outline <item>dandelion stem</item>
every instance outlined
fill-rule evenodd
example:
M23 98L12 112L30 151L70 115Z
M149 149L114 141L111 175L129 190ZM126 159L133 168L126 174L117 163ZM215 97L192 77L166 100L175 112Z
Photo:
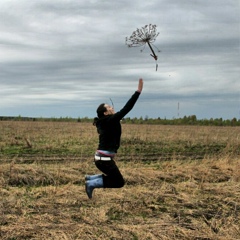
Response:
M149 42L148 40L147 43L153 54L154 55L151 55L156 61L158 57L156 55L150 43Z

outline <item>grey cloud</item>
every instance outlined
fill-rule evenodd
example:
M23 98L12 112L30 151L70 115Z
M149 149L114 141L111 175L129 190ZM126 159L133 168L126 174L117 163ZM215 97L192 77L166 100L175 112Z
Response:
M0 47L2 54L0 58L0 87L3 100L0 106L2 114L19 115L56 115L69 114L73 116L77 114L94 116L96 107L100 101L107 101L109 97L113 98L119 108L136 88L138 78L143 77L145 81L144 91L137 106L131 114L139 116L142 112L150 116L157 116L152 109L162 107L161 115L174 116L176 102L181 101L185 106L185 113L191 114L193 112L202 117L209 117L212 109L222 108L221 114L226 117L238 116L238 109L240 98L238 93L239 85L239 5L234 1L225 1L221 0L208 2L200 1L159 1L143 2L138 0L113 2L107 1L62 1L58 0L50 1L10 1L3 0L0 4ZM125 37L130 36L135 29L150 23L157 24L160 34L155 44L161 51L158 55L158 72L155 71L155 63L147 46L142 53L140 48L128 48L125 44ZM31 103L38 106L35 110ZM146 106L151 103L151 110ZM67 108L66 113L62 110Z

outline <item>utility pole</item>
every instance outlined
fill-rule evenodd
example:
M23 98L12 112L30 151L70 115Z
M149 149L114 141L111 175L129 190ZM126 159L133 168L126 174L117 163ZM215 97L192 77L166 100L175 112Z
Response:
M180 110L179 112L180 108L180 103L178 101L178 119L180 115Z

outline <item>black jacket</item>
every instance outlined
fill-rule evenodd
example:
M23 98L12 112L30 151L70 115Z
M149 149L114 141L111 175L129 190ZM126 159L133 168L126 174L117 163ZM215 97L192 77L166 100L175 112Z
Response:
M117 153L117 151L120 146L121 131L121 127L120 120L132 109L136 102L140 94L140 93L136 91L121 110L112 115L108 115L103 117L98 120L96 124L97 130L99 134L99 142L98 149L101 150L113 151L113 152Z

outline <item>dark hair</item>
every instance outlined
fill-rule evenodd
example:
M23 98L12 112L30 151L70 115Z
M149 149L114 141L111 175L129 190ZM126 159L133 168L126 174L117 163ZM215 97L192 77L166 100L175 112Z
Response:
M100 118L104 116L104 112L108 111L107 110L105 106L105 103L101 103L103 104L100 104L96 111L97 113L98 118Z
M104 112L108 111L107 110L105 106L105 103L103 103L99 105L96 111L97 112L97 116L99 117L95 117L93 123L93 125L96 125L96 123L99 119L100 118L104 116Z

